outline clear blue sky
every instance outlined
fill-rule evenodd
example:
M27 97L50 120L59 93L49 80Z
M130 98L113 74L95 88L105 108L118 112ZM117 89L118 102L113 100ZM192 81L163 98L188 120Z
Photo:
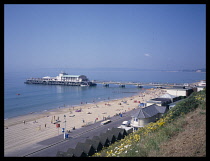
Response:
M57 4L47 5L42 4L38 5L5 4L4 9L4 57L5 69L12 70L18 69L43 68L71 68L75 67L90 68L104 67L117 68L161 69L170 69L168 70L202 68L206 66L206 4L170 5L147 5L143 4L135 5L86 5L76 5L72 4L66 5Z

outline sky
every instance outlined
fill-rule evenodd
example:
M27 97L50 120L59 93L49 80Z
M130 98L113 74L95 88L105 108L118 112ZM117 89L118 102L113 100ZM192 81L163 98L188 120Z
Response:
M148 69L169 70L192 69L205 68L206 64L206 4L156 4L152 5L140 4L111 4L82 4L11 4L4 4L4 65L5 69L10 71L17 70L45 68L125 68Z

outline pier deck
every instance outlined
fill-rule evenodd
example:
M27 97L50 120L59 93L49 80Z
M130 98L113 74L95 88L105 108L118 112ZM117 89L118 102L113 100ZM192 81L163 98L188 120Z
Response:
M190 84L186 83L150 83L134 82L122 82L106 81L94 81L94 83L99 84L101 84L105 86L109 86L109 84L113 84L121 86L121 87L125 87L125 85L134 85L138 87L148 86L161 87L174 87L172 86L182 87L191 86Z

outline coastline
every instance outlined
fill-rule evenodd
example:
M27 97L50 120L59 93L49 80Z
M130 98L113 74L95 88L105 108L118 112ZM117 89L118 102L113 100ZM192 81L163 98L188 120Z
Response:
M105 103L105 102L109 102L119 100L125 98L136 97L134 96L139 95L143 92L139 92L141 93L136 93L135 95L127 97L120 98L116 98L108 100L101 100L97 102L93 103L87 103L72 105L68 105L59 107L46 110L36 112L32 112L30 113L17 116L16 116L9 118L5 118L4 121L4 126L7 127L15 125L24 122L22 121L30 122L28 121L33 121L41 118L46 117L53 114L53 113L57 114L61 114L64 113L69 112L69 108L71 111L75 109L72 108L78 108L85 109L89 107L88 104L89 105L93 106L102 102ZM88 107L86 107L87 105Z
M49 111L45 111L40 113L36 113L25 115L4 120L4 146L5 154L9 155L18 150L29 147L36 143L41 141L58 135L59 131L53 123L56 120L60 120L60 135L61 133L61 128L65 128L64 122L66 119L66 130L72 130L73 126L77 129L80 128L86 124L97 122L102 120L106 117L111 117L118 113L124 113L138 107L139 103L135 103L134 100L141 101L139 102L144 103L151 98L155 98L165 93L165 89L148 89L143 92L137 93L130 97L126 97L119 99L109 100L92 103L84 104L72 107L68 106L58 109L54 109ZM74 112L78 109L82 109L82 112ZM64 115L67 117L64 119Z
M21 123L25 120L26 121L30 121L38 119L49 116L50 115L53 113L59 114L60 113L70 112L67 110L78 107L79 108L85 109L87 105L91 105L93 106L101 102L108 102L118 100L125 98L128 98L138 96L142 94L140 93L144 93L147 89L146 88L140 92L130 92L134 94L131 96L115 98L111 98L108 100L109 99L99 100L96 102L92 101L95 103L84 103L83 101L83 104L68 105L62 106L55 108L39 111L32 112L27 114L24 114L17 116L6 118L4 120L4 125L8 127L9 126L15 125Z

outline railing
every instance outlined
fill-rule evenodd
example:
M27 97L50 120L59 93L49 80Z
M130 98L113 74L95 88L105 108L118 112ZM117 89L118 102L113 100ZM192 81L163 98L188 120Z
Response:
M27 81L32 81L30 80L35 81L48 81L51 82L49 81L60 82L70 82L81 83L81 81L77 81L65 80L57 80L53 79L39 78L29 78L31 79L27 79Z
M95 83L100 84L110 84L125 85L130 85L145 86L185 86L185 83L181 84L180 82L180 84L174 83L149 83L135 82L120 82L106 81L94 81Z

